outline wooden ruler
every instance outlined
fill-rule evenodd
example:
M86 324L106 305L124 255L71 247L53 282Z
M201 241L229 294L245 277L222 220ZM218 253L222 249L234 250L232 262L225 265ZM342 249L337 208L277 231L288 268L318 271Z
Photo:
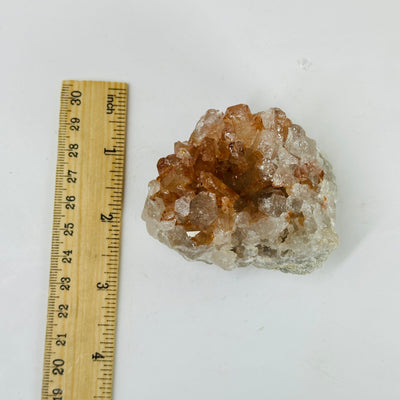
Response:
M45 347L42 400L77 400L112 399L112 391L119 257L120 247L127 106L127 83L81 81L64 81L62 85L52 244L47 324Z

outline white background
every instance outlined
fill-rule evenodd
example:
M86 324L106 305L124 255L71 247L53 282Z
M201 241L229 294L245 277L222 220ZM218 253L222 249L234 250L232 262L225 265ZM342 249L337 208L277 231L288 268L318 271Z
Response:
M0 261L0 396L1 400L40 398L46 315L60 88L62 79L123 80L130 84L127 161L114 392L114 400L293 399L400 399L400 347L399 174L400 52L399 3L395 1L308 0L152 1L1 0L0 7L0 174L1 178ZM316 140L333 165L339 189L337 228L342 242L321 270L305 277L249 268L229 272L203 263L190 263L149 236L140 217L149 180L155 177L158 158L173 151L173 141L187 139L199 117L209 108L223 109L243 101L255 112L274 106L281 107Z

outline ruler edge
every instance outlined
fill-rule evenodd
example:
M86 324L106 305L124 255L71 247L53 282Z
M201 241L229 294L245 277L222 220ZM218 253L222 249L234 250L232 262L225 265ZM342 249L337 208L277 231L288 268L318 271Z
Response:
M129 83L125 82L112 81L102 80L84 80L86 79L80 80L76 80L69 79L65 80L62 80L61 85L61 87L65 87L63 86L66 85L72 84L76 82L87 84L98 83L103 83L117 85L121 85L125 86L121 89L128 89L129 87ZM127 117L127 112L126 115Z
M57 268L57 263L53 267L53 259L58 257L58 253L53 246L60 236L56 219L57 213L56 205L59 203L57 196L61 196L61 194L57 195L57 188L62 181L64 171L60 171L58 167L61 161L65 161L65 149L61 139L63 138L62 129L63 128L62 119L63 111L68 113L68 106L63 104L63 92L67 86L72 86L74 83L93 84L93 83L123 86L118 90L124 90L126 99L123 139L124 141L123 149L122 180L122 191L119 230L120 238L118 248L118 275L116 283L116 296L114 334L114 340L112 358L111 383L111 399L114 388L113 382L114 380L115 358L118 314L118 300L120 273L122 232L123 207L125 194L127 133L129 94L129 84L125 82L98 80L74 80L69 79L61 81L61 89L59 93L59 108L58 119L57 142L56 171L53 189L53 210L50 253L50 262L47 300L45 337L42 364L41 399L48 398L53 395L48 392L44 393L44 389L49 389L49 383L46 384L46 363L48 359L48 378L50 375L50 368L51 353L52 345L48 346L52 339L53 330L49 331L49 327L55 322L49 320L53 317L55 310L51 309L50 304L52 285L52 271Z

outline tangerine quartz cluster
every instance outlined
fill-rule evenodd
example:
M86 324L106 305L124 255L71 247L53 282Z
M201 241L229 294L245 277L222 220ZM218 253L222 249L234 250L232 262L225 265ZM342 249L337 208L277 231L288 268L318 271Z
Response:
M315 141L307 137L303 129L289 120L281 109L274 108L253 115L247 105L240 104L228 108L225 113L211 109L200 119L188 141L175 143L174 153L159 160L157 165L159 176L149 183L149 190L142 217L146 222L149 233L187 258L217 264L226 270L249 265L301 274L308 273L319 267L338 244L338 237L334 229L336 192L335 178L330 165L317 149Z

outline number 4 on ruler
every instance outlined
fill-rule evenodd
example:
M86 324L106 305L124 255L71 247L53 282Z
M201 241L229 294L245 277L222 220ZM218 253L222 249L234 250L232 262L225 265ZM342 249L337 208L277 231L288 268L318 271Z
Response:
M106 357L100 353L96 352L93 354L92 355L92 360L96 361L100 359L104 359Z

